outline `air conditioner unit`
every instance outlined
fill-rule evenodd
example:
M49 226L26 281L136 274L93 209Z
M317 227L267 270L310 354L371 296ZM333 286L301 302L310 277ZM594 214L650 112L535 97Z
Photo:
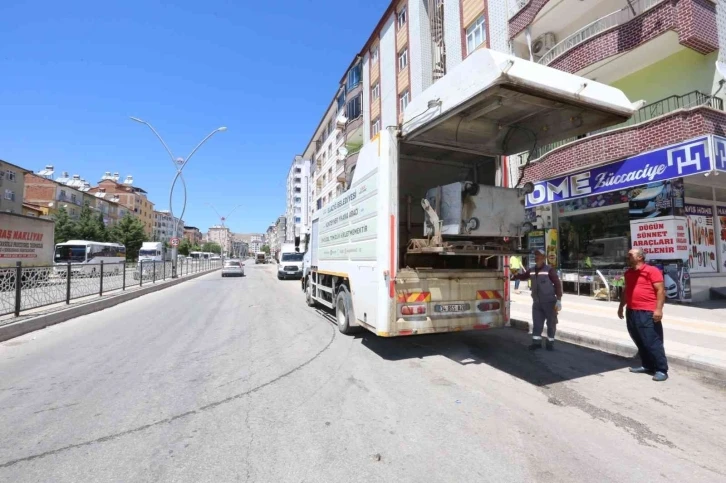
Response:
M550 50L556 45L556 38L553 32L549 32L540 36L533 41L532 46L532 53L535 58L540 58Z

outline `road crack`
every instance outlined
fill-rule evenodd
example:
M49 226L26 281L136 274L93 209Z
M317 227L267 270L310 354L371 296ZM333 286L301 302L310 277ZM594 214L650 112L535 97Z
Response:
M195 409L131 429L83 442L69 445L29 456L8 461L0 464L0 468L7 468L22 463L60 454L71 450L116 440L129 435L135 434L198 414L208 411L255 393L284 379L303 369L317 359L330 348L336 336L337 331L331 327L331 337L325 346L308 360L271 380L241 393L213 402Z

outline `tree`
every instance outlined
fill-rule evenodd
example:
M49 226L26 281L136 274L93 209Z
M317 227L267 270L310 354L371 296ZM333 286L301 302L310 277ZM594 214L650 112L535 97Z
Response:
M178 248L178 253L185 256L189 256L190 252L193 251L193 247L191 243L188 239L185 238L180 241Z
M102 213L94 214L90 207L87 205L82 208L77 225L77 236L81 239L85 240L103 242L107 240L108 236L104 222Z
M265 253L266 255L270 255L270 247L268 245L264 245L261 247L261 251Z
M111 241L123 244L126 248L127 258L131 260L136 259L139 251L143 243L147 240L144 225L138 218L134 217L127 213L112 229L110 235Z
M222 250L222 247L217 243L211 242L207 242L202 245L201 250L203 252L208 252L212 253L221 254Z
M69 216L67 210L62 206L54 216L53 214L53 219L55 222L55 244L63 243L69 240L77 238L77 224Z
M103 241L105 242L109 240L110 235L104 219L103 213L99 212L96 217L96 223L98 232L100 237L98 241Z

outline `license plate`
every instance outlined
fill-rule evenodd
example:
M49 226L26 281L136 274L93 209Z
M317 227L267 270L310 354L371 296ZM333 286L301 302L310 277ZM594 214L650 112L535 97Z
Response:
M469 310L469 304L445 304L443 305L436 305L434 311L444 313L459 312L463 312Z

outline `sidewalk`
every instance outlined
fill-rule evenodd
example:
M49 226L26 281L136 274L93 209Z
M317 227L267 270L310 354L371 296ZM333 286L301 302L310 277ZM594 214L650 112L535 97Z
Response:
M726 377L726 303L710 303L697 307L682 305L666 304L663 318L666 353L671 364ZM562 299L563 309L559 316L557 338L562 340L628 357L634 356L637 350L629 336L624 321L617 318L618 302L597 301L590 297L565 294ZM512 325L524 329L531 330L531 296L526 288L519 294L514 293L512 283L511 312Z

